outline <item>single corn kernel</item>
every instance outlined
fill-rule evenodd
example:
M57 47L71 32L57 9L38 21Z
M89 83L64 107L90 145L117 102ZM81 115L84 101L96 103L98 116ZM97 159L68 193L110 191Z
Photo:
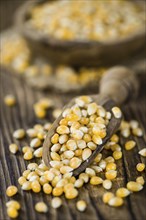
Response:
M143 132L141 128L134 128L136 129L132 129L133 136L134 135L138 137L141 137L143 134Z
M16 154L18 150L18 146L15 144L10 144L9 147L10 152L14 154Z
M45 118L47 113L45 109L44 109L38 105L35 105L34 108L34 110L36 117L41 119Z
M51 152L51 159L56 161L60 161L60 155L59 154L55 152Z
M138 152L141 156L146 157L146 148L144 148Z
M22 190L31 190L31 182L27 181L25 182L24 182L22 186Z
M106 163L114 163L115 160L114 159L112 156L109 156L105 158Z
M30 138L35 138L37 135L37 131L35 129L31 128L29 130L28 128L26 132L27 134Z
M92 115L96 113L98 107L96 103L92 102L94 103L89 104L87 108L87 111L88 115Z
M8 207L7 211L7 215L11 218L17 218L18 216L18 212L16 208L12 207Z
M52 161L54 160L50 161L51 168L52 167L58 169L62 166L60 165L62 165L60 161Z
M137 171L142 172L145 168L145 164L143 163L138 163L136 166Z
M110 163L107 163L106 167L106 171L112 170L116 170L116 164L112 162L108 162Z
M77 145L79 149L85 149L86 147L86 142L83 140L77 140Z
M78 200L80 201L77 201L76 205L77 209L81 212L84 212L86 210L87 206L86 202L83 200Z
M79 175L79 179L82 179L86 184L89 180L89 178L88 174L84 173L82 173Z
M60 179L56 185L56 187L64 187L67 183L68 185L68 180L66 179L61 179L61 181Z
M119 138L117 134L113 134L110 140L111 141L117 143L119 142Z
M136 182L142 185L144 185L145 181L143 177L141 176L140 176L136 178Z
M57 144L59 140L59 136L56 132L51 138L51 143L53 144Z
M104 180L102 184L105 189L107 189L107 190L112 188L112 184L111 180L107 179L108 180Z
M82 159L85 161L86 160L90 157L92 153L91 149L87 148L86 147L83 151L82 155Z
M32 151L33 153L33 149L32 148L28 146L24 146L22 149L22 151L24 154L28 151Z
M48 181L52 181L55 176L56 175L52 172L50 171L46 171L44 172L44 176Z
M102 158L102 154L101 153L97 154L97 155L94 160L96 163L100 162L100 161Z
M74 157L70 160L70 164L69 162L71 168L75 169L79 167L81 165L82 161L82 160L76 157Z
M64 125L59 125L61 126L58 126L56 131L57 131L58 134L69 134L69 128L68 127Z
M9 186L6 190L6 194L9 198L10 197L16 194L18 191L17 187L13 185Z
M92 138L93 142L98 145L101 145L102 143L102 138L99 136L93 135Z
M48 183L48 180L43 176L41 176L38 181L39 181L39 182L42 186L47 183Z
M67 190L65 192L65 197L68 199L73 199L77 197L78 196L78 192L75 188L71 188L73 189Z
M21 176L20 178L19 176L18 182L22 187L23 183L27 181L25 177Z
M117 174L117 171L113 170L110 170L106 172L105 175L108 180L112 180L116 178Z
M143 189L143 187L140 183L132 181L131 181L127 183L127 189L133 192L137 192Z
M119 197L114 197L112 198L108 201L108 203L109 205L114 207L118 207L123 205L123 199Z
M35 210L38 212L42 213L46 213L48 210L48 209L47 205L43 202L38 202L35 206Z
M64 134L65 135L60 135L59 139L59 143L62 144L66 143L68 140L68 135Z
M119 188L116 192L116 196L119 197L123 198L128 196L130 193L130 191L126 188L123 187Z
M38 166L38 164L36 163L29 163L27 167L28 170L34 171Z
M67 147L68 149L73 151L77 149L77 145L75 141L74 140L70 140L68 141L67 142Z
M15 131L14 130L13 137L17 139L21 139L25 137L25 133L24 129L19 129Z
M117 160L121 159L122 157L122 152L120 151L114 151L113 154L114 159Z
M96 174L94 170L90 168L86 168L85 173L88 174L89 177L96 176Z
M80 157L82 154L83 150L82 149L79 149L75 150L74 154L76 157Z
M56 209L57 208L59 208L62 204L62 200L58 197L56 197L52 199L51 203L52 207Z
M81 188L83 186L84 182L82 179L77 179L74 184L75 187L77 188Z
M23 173L23 177L27 178L27 177L31 171L29 170L25 170Z
M30 145L33 149L34 148L40 147L40 146L42 143L40 139L39 138L35 138L31 140Z
M83 138L84 134L81 130L75 130L74 132L73 130L72 137L77 140L81 140Z
M74 188L74 184L72 183L67 183L64 187L64 192L71 190Z
M114 197L114 194L111 192L106 192L105 194L104 192L102 199L105 204L107 204L110 200L110 199Z
M31 187L32 191L36 193L40 192L41 191L41 187L40 183L36 180L32 182Z
M72 171L74 169L72 167L68 166L61 166L60 171L62 174L68 173Z
M59 117L61 115L62 111L62 109L57 108L53 110L52 114L55 119Z
M7 106L11 107L15 105L16 103L16 97L15 99L14 95L13 95L9 94L11 95L7 95L4 97L4 101Z
M53 144L51 148L51 151L54 152L58 152L60 150L61 146L61 145L57 143L58 144Z
M132 140L128 141L125 143L125 148L126 150L130 150L134 148L136 146L136 142Z
M55 187L52 192L53 196L61 196L63 193L63 187Z
M66 151L62 154L66 157L65 158L69 159L73 158L73 157L75 153L73 151L69 150Z
M21 207L19 202L15 200L11 200L6 203L6 207L9 207L7 208L11 207L15 208L17 210L21 209L19 208Z
M97 176L92 176L90 180L90 184L95 185L97 185L102 184L103 180L103 179Z
M31 160L33 158L33 154L31 150L30 150L26 152L23 157L25 161L26 160Z
M42 147L38 148L38 149L33 152L35 153L33 153L35 157L40 158L42 157L43 149L43 147Z
M120 109L121 108L115 107L113 107L112 110L113 113L115 118L121 118L122 117L122 113Z

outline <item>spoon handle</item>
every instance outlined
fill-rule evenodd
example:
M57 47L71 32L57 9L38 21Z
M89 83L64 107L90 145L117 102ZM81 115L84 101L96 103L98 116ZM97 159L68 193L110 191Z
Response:
M137 77L133 71L125 67L119 66L111 68L110 68L104 75L102 79L101 78L100 86L99 91L100 89L100 94L108 98L113 99L116 103L120 105L129 99L133 98L137 96L138 92L139 85Z

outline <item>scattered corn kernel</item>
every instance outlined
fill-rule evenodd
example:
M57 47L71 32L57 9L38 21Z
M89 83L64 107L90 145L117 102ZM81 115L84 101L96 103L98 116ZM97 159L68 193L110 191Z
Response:
M106 171L105 175L108 180L112 180L116 178L117 174L117 171L113 170L108 170L110 171Z
M15 105L16 104L16 100L15 96L10 94L11 95L7 95L4 97L4 101L7 106L11 107Z
M104 192L102 199L105 204L109 202L112 197L113 199L114 195L112 192L106 192L105 194Z
M132 140L128 141L125 143L125 148L126 150L130 150L134 148L136 146L136 142Z
M146 157L146 148L144 148L138 152L141 156Z
M13 185L9 186L6 190L6 192L7 196L11 197L11 196L15 195L18 191L17 187Z
M121 118L122 117L122 113L120 109L121 108L115 107L112 108L113 115L114 113L115 118Z
M62 204L62 200L58 197L56 197L52 199L51 203L52 207L56 209L57 208L59 208Z
M14 154L16 154L18 150L18 146L15 144L10 144L9 147L10 152Z
M17 210L21 209L19 208L21 207L19 202L15 200L11 200L7 202L6 205L8 208L11 207L15 208Z
M90 180L90 184L95 185L97 185L102 184L103 180L103 179L97 176L92 176Z
M136 182L142 185L144 185L145 181L143 177L144 176L140 176L136 178Z
M108 180L104 180L102 184L104 188L108 190L112 188L112 184L111 180L107 179Z
M13 137L17 139L21 139L25 137L25 130L23 129L19 129L15 131L14 130Z
M84 212L86 210L87 206L86 202L83 200L78 200L80 201L77 201L76 205L77 209L81 212Z
M114 207L118 207L123 205L123 199L119 197L114 197L112 198L108 201L108 203L109 205Z
M7 209L7 213L10 218L17 218L18 217L18 213L17 209L13 207L10 207Z
M127 197L130 193L130 191L126 188L123 187L119 188L116 192L116 196L122 198Z
M44 213L48 212L48 208L46 204L43 202L39 202L35 205L35 209L37 212Z
M139 183L137 182L131 181L127 183L127 189L133 192L135 192L139 191L143 189L143 186Z
M142 172L145 168L145 164L143 163L138 163L136 166L137 171Z
M117 160L121 159L122 157L122 152L120 151L114 151L113 154L114 159Z

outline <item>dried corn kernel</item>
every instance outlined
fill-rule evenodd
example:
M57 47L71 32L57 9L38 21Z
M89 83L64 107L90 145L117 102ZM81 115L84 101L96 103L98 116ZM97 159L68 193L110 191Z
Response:
M128 196L130 193L130 191L126 188L123 187L119 188L116 192L116 196L119 197L123 198Z
M122 157L122 152L120 151L114 151L113 154L114 159L117 160L121 159Z
M8 187L6 191L7 196L11 197L11 196L15 195L18 191L17 187L13 185L12 185Z
M10 152L14 154L16 154L18 150L18 146L15 144L10 144L9 147Z
M143 177L141 176L140 176L136 178L136 182L142 185L144 185L145 181Z
M116 164L112 162L109 162L106 166L106 171L112 170L116 170Z
M62 200L58 197L56 197L52 199L51 203L52 207L56 209L57 208L59 208L62 204Z
M107 190L112 188L112 184L111 180L107 179L108 180L104 180L102 184L105 189L107 189Z
M61 196L63 193L63 187L57 187L53 188L52 194L54 195L52 196Z
M36 148L40 146L42 143L39 138L35 138L31 140L30 145L32 148Z
M25 137L25 133L24 129L19 129L15 131L14 130L13 137L17 139L21 139Z
M137 171L142 172L145 168L145 164L143 163L138 163L136 166Z
M68 199L73 199L77 197L78 196L78 192L75 188L71 188L73 189L67 190L65 192L65 197Z
M144 148L138 152L141 156L146 157L146 148Z
M36 180L32 182L31 187L32 191L36 193L40 192L41 191L41 187L40 183Z
M119 197L114 197L112 198L108 201L108 203L109 205L115 207L122 206L123 204L123 199Z
M70 161L70 167L74 169L78 168L80 166L82 161L80 161L82 160L76 157L73 157Z
M4 97L4 101L7 106L11 107L15 105L16 103L16 99L14 95L7 95Z
M108 203L110 200L110 199L114 197L114 194L110 192L106 192L105 194L104 192L102 199L104 203Z
M95 185L97 185L102 184L103 180L103 179L97 176L92 176L90 180L90 184Z
M59 125L61 126L58 126L56 131L57 131L58 134L69 134L69 128L68 127L64 125Z
M11 200L6 203L6 207L9 207L7 208L11 207L15 208L17 210L21 209L19 208L21 207L19 202L15 200Z
M110 170L106 172L105 175L108 180L112 180L116 178L117 174L117 171L113 170Z
M115 107L113 107L112 110L113 113L115 118L121 118L122 117L122 113L120 109L121 108Z
M128 141L125 143L125 148L126 150L130 150L134 148L136 146L136 142L132 140Z
M17 209L13 207L10 207L7 209L7 213L10 218L17 218L18 217L18 213Z
M85 148L83 151L82 156L83 161L87 160L90 156L91 156L92 152L89 148Z
M19 176L18 182L22 187L23 183L27 181L25 177L21 176L20 178Z
M83 200L79 200L76 204L77 209L81 212L84 212L86 209L87 205L85 201Z
M44 213L48 212L48 208L46 204L43 202L39 202L35 205L35 209L37 212Z
M133 192L135 192L139 191L143 189L143 186L139 183L137 182L131 181L127 183L127 189Z

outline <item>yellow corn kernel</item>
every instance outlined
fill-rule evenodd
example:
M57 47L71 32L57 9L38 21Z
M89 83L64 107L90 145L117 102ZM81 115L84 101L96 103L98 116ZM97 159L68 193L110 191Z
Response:
M111 180L107 179L105 180L104 180L102 184L105 189L107 189L107 190L112 188L112 184Z
M141 176L140 176L136 178L136 182L142 185L144 185L145 181L143 177Z
M120 151L114 151L113 154L114 159L117 160L121 159L122 157L122 152Z
M119 141L119 136L117 134L113 134L110 140L112 142L118 143Z
M91 149L87 148L86 147L83 151L82 155L82 159L85 161L86 160L90 157L92 153Z
M130 150L134 148L136 146L136 142L132 140L128 141L125 143L125 148L126 150Z
M112 162L108 163L107 163L106 167L106 171L112 170L116 170L116 164Z
M80 157L81 156L83 151L81 150L83 149L78 149L76 150L75 150L74 154L76 157Z
M110 170L106 172L105 175L108 180L112 180L116 178L117 174L117 171L113 170Z
M82 161L82 160L76 157L74 157L70 160L70 164L69 162L71 168L75 169L81 165Z
M94 160L96 163L100 162L100 161L102 158L102 154L100 153L98 153Z
M41 191L41 187L40 183L36 180L32 182L31 187L32 191L36 193L40 192Z
M38 212L42 213L46 213L48 210L48 209L47 205L43 202L38 202L35 206L35 210Z
M89 180L89 175L85 173L81 173L79 176L79 179L82 179L86 184Z
M145 164L143 163L138 163L136 166L137 171L142 172L145 168Z
M103 181L103 179L97 176L92 176L90 180L90 184L94 185L98 185L102 183Z
M143 187L140 183L132 181L131 181L127 183L127 189L133 192L137 192L143 189Z
M64 185L68 184L68 180L66 179L60 179L56 185L56 187L64 187Z
M56 131L57 131L58 134L69 134L69 128L68 127L64 125L59 125L61 126L58 126Z
M63 187L55 187L52 192L53 196L61 196L63 193Z
M59 208L62 204L62 200L58 197L56 197L52 199L51 203L52 207L56 209L57 208Z
M31 160L33 158L33 154L31 150L28 150L24 155L24 157L23 155L24 160Z
M52 145L53 144L57 144L59 140L59 136L56 132L51 138Z
M89 177L96 176L96 174L94 170L95 169L89 168L87 167L85 171L86 175L87 173Z
M68 173L72 171L74 169L70 166L61 166L60 171L62 174ZM78 158L77 157L77 159L78 159Z
M122 117L122 113L120 109L121 108L115 107L113 107L112 110L113 113L115 118L121 118Z
M74 114L69 114L66 116L66 120L73 122L75 122L79 121L80 117L78 115Z
M69 179L69 183L73 183L73 185L76 181L76 178L73 176Z
M27 178L27 177L31 171L29 170L25 170L23 173L23 177Z
M34 110L36 117L41 119L45 118L47 113L45 109L41 108L38 104L37 107L35 104L34 109Z
M64 192L72 190L74 188L74 184L73 183L69 183L65 185L64 188Z
M60 155L59 154L55 152L51 152L51 156L52 160L59 161L60 161Z
M114 197L114 194L111 192L106 192L105 194L104 192L102 199L105 204L107 204L110 200L110 199Z
M13 137L17 139L21 139L25 137L25 133L24 129L19 129L15 131L14 130Z
M25 182L24 182L22 186L22 190L31 190L31 182L27 181Z
M27 181L25 177L24 176L20 176L22 177L19 177L18 182L22 187L23 183Z
M15 200L11 200L6 203L6 207L9 207L7 208L11 207L15 208L17 210L21 209L19 208L21 207L19 202Z
M10 218L17 218L18 217L18 213L17 209L13 207L10 207L7 209L7 213Z
M16 103L16 97L15 99L14 95L13 95L9 94L11 95L7 95L4 97L4 101L7 106L11 107L15 105Z
M74 188L69 189L71 190L66 190L65 193L65 197L68 199L73 199L77 197L78 195L78 191Z
M52 181L55 176L56 175L52 172L50 171L46 171L44 172L44 176L48 181Z
M108 201L108 203L109 205L114 207L118 207L123 205L123 199L119 197L114 197L112 198Z
M92 139L90 134L84 134L83 139L86 143L90 142L91 140Z
M34 171L38 166L38 164L36 163L29 163L27 167L28 170Z
M66 118L62 118L64 119L61 119L59 123L60 125L64 125L67 126L68 124L68 120Z
M32 148L28 146L24 146L22 149L22 151L24 154L28 151L33 151L33 149Z
M83 200L79 200L76 204L77 209L81 212L84 212L86 210L87 206L86 202Z
M42 143L40 139L39 138L35 138L31 140L30 145L32 148L36 148L40 147Z
M9 186L6 190L6 194L9 198L10 197L16 194L18 191L17 187L13 185Z
M92 138L93 142L98 145L101 145L102 144L102 140L100 136L93 135Z
M79 188L83 186L84 182L82 179L77 179L74 184L74 187Z
M15 144L10 144L9 147L10 152L14 154L16 154L18 150L18 146Z
M130 193L130 191L126 188L122 187L118 189L117 188L116 195L117 197L121 197L122 198L127 197Z
M87 125L89 122L89 118L85 117L83 117L80 119L80 123L83 125Z
M142 156L145 157L146 157L146 148L141 149L138 153Z

